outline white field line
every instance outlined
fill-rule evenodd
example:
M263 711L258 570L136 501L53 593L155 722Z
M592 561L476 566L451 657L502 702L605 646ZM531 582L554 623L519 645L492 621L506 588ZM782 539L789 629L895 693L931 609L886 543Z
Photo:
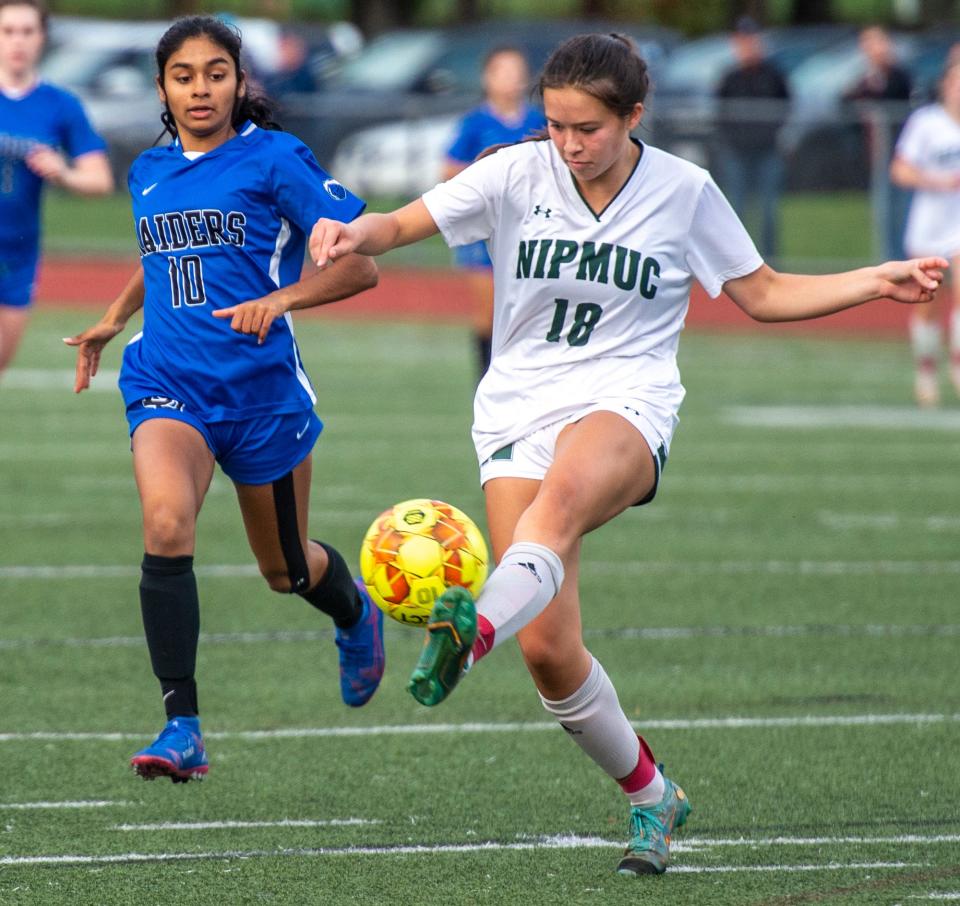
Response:
M4 376L4 385L7 389L30 390L72 390L75 379L75 369L47 369L13 368L8 370ZM89 388L90 392L117 392L119 374L117 370L101 369L92 380Z
M49 801L13 803L0 803L0 810L32 810L100 808L131 805L132 803L125 801L101 800L80 800L78 801Z
M960 431L960 412L948 410L923 410L911 407L847 406L804 405L800 406L735 406L724 409L720 417L728 423L740 426L795 429L828 428L859 429L929 430Z
M234 829L293 828L310 828L368 826L382 824L381 820L354 818L341 819L284 819L272 821L246 821L234 820L182 823L175 822L147 824L122 824L111 826L111 830L128 832L145 831L177 831Z
M713 838L687 837L676 839L671 843L671 852L692 852L707 848L801 846L884 845L926 845L956 843L960 842L960 834L939 834L933 835L860 836L806 837L738 838Z
M558 731L556 722L511 722L378 725L363 727L313 727L204 732L204 737L210 740L246 740L362 737L508 733ZM901 714L815 715L788 717L740 717L685 719L658 719L635 722L635 726L646 730L661 729L693 731L699 730L834 727L947 724L960 723L960 714ZM140 739L151 734L146 731L136 733L126 731L102 732L36 731L0 733L0 742L36 742L85 741L108 742Z
M853 625L810 624L806 625L646 627L586 628L583 634L589 638L638 639L649 640L678 640L698 638L872 638L951 637L960 635L960 624L918 624L898 625L876 624ZM330 639L333 630L281 630L266 632L202 633L198 639L205 645L315 642ZM145 644L142 636L116 636L96 638L50 638L0 639L0 651L45 648L113 648L140 647Z
M902 575L960 575L960 560L740 560L686 561L680 560L626 561L585 560L581 568L590 571L615 572L628 575L670 573L709 575L729 575L752 574L817 576ZM141 568L135 564L113 565L76 564L72 565L0 565L0 579L39 580L61 580L125 578L139 578ZM197 576L212 578L235 578L258 577L259 572L255 564L211 564L196 566Z
M919 900L946 901L960 901L960 892L946 892L940 893L932 892L921 895L910 895L906 899Z
M762 561L740 560L702 561L604 561L588 560L582 565L585 569L629 575L658 574L666 572L678 574L723 575L759 574L801 576L924 575L960 575L960 560L772 560Z
M564 836L543 838L537 841L503 842L490 841L471 844L446 844L327 848L280 848L273 850L232 850L191 853L178 852L152 853L133 852L107 855L83 855L79 854L14 856L0 857L0 866L101 864L200 861L217 859L296 858L351 856L386 856L463 854L477 852L583 849L620 849L623 842L606 840L601 838ZM834 861L822 864L727 866L704 866L672 865L671 873L722 873L791 872L896 869L920 866L924 863L897 861L880 861L844 863Z

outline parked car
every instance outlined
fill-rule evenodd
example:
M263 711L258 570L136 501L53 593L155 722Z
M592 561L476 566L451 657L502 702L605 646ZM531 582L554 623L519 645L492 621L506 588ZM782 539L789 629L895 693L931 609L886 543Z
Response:
M339 143L358 130L401 120L419 120L463 113L481 100L481 66L486 53L494 46L507 44L524 49L532 72L537 72L555 46L568 37L585 31L624 30L623 25L559 20L546 22L508 21L436 30L404 30L387 33L369 43L362 52L344 66L339 79L329 91L287 97L283 114L283 125L307 143L324 166L330 166ZM655 74L672 46L677 43L677 35L668 29L629 29Z
M794 100L785 138L790 155L790 181L794 188L865 188L869 185L871 153L863 123L866 111L854 102L844 101L845 96L866 71L866 63L854 37L811 57L791 73L790 82ZM891 36L897 60L909 73L914 86L910 102L886 102L876 109L892 126L887 135L894 136L914 106L931 101L948 50L958 37L956 32L941 30L935 33L896 33Z
M652 142L702 166L710 166L717 107L715 92L723 76L736 63L730 33L719 33L686 42L675 48L667 60L650 102L647 123L653 131ZM856 31L852 26L817 25L768 29L761 34L769 58L788 79L799 66L819 52L855 38Z

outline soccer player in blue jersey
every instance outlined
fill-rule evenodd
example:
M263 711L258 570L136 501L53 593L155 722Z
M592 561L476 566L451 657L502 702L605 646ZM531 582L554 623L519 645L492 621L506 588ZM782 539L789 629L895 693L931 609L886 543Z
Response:
M541 111L525 102L529 87L529 70L523 51L516 47L501 45L490 49L485 58L483 68L484 103L465 115L459 123L456 134L448 150L442 178L447 181L464 169L484 151L496 145L513 143L544 129L546 122ZM454 259L457 266L463 269L474 301L474 332L480 376L485 373L490 363L494 289L492 265L485 242L479 241L457 247L454 251Z
M113 189L113 182L103 140L93 131L77 99L68 92L38 80L37 67L45 39L48 15L40 0L0 0L0 377L13 358L28 321L38 263L40 230L40 205L43 186L47 182L82 195L106 194Z
M268 102L252 95L240 65L240 36L219 20L207 17L177 19L157 45L158 87L172 144L143 152L131 168L128 181L142 266L96 325L65 342L78 348L76 392L88 387L103 348L142 306L144 327L126 346L120 379L132 440L134 470L143 512L145 550L140 587L141 611L154 673L159 679L168 721L159 738L131 758L135 771L143 777L169 776L176 782L202 778L208 766L199 724L195 667L199 628L199 605L193 567L196 520L217 462L235 485L249 541L264 578L274 591L296 593L333 618L340 655L341 694L347 705L361 706L374 694L383 673L382 614L353 579L342 557L333 547L307 539L311 452L323 426L313 409L316 399L294 339L290 311L339 300L376 284L376 269L370 259L354 255L333 270L301 278L306 232L320 214L349 222L365 205L325 172L301 141L274 128Z

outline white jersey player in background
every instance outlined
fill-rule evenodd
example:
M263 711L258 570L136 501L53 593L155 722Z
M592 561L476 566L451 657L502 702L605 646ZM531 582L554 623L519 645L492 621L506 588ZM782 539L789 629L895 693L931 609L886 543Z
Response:
M819 317L877 298L921 303L933 297L947 262L938 258L889 263L842 274L819 276L779 274L764 264L742 225L705 170L630 138L642 118L648 85L646 66L626 37L586 34L565 42L552 55L539 79L550 139L509 146L480 160L420 199L392 213L364 215L351 223L318 220L311 237L310 251L320 267L354 250L371 256L440 232L450 245L486 239L494 265L495 301L492 365L477 390L474 431L494 553L499 562L475 604L464 589L449 589L434 606L426 645L408 686L419 702L434 705L447 696L469 664L515 633L544 706L598 765L620 783L631 804L631 840L617 870L628 875L663 873L668 862L670 836L691 810L682 790L660 774L646 741L637 736L609 679L582 641L578 578L581 537L633 505L653 498L684 394L674 358L694 278L714 297L724 291L748 314L761 322Z
M890 170L892 180L902 187L914 190L904 240L905 247L911 255L940 255L955 263L960 255L960 75L960 56L954 54L943 75L940 102L920 108L909 117L898 140ZM918 306L911 314L910 332L915 364L915 397L920 406L933 406L939 402L938 362L941 344L940 318L950 293L944 288L933 305ZM960 284L951 279L953 302L949 324L950 376L956 392L960 395Z

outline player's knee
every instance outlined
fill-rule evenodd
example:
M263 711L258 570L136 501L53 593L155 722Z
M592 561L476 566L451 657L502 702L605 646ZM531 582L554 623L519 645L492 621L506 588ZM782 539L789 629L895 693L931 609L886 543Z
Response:
M563 551L585 532L584 520L580 498L583 489L576 484L561 477L549 483L544 482L535 499L521 518L527 534L532 530L537 536L545 539L541 542L555 551Z
M290 594L293 590L293 584L289 572L285 569L273 569L265 566L261 566L260 571L269 588L273 591L282 594Z
M195 522L191 516L175 508L162 505L150 507L144 515L144 537L146 549L160 556L175 556L187 550L192 551L193 545Z

